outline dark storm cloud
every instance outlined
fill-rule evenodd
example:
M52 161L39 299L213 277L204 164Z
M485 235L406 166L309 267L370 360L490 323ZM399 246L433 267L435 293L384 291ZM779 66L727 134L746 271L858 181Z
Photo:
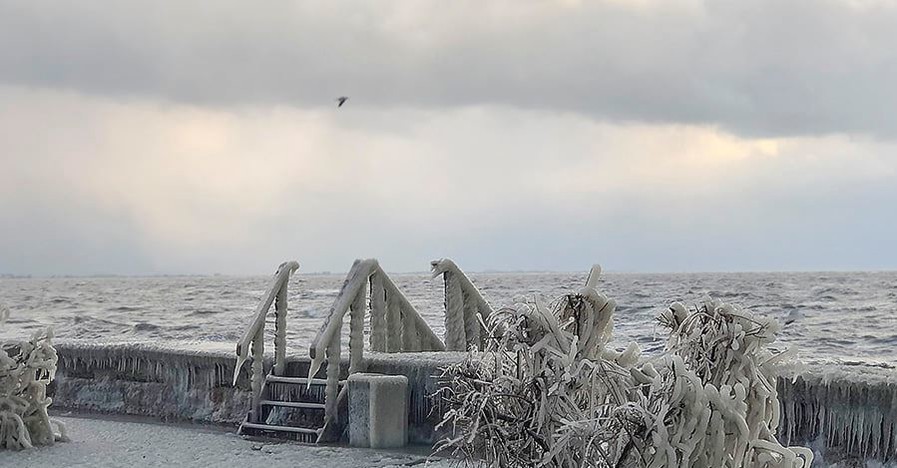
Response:
M0 1L0 83L68 89L91 94L146 97L214 106L269 105L308 107L331 105L333 96L350 94L350 106L439 108L484 104L580 113L599 120L715 124L740 135L773 136L861 133L889 139L897 136L897 121L891 114L897 105L897 27L897 3L886 1L793 0L678 2L642 1L584 2L576 7L558 2L268 2L253 4L225 0L216 2L30 2Z

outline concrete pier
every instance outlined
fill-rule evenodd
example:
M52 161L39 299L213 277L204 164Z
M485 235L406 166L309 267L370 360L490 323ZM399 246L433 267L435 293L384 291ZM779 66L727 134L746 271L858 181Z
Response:
M56 380L49 390L53 399L52 409L62 410L147 416L162 420L238 425L249 411L251 395L246 368L241 372L234 387L231 383L235 361L233 353L222 351L183 351L136 344L116 345L87 345L62 343L57 345L59 364ZM866 372L855 374L833 372L811 367L797 376L780 379L778 383L782 413L779 433L783 443L815 445L845 457L897 461L897 383L884 372L875 379ZM441 421L443 410L438 399L433 397L439 387L440 368L463 359L466 353L452 352L425 352L421 353L366 353L365 372L405 376L408 381L408 441L412 444L431 444L439 438L434 427ZM289 365L308 365L309 359L305 357L288 358ZM274 363L266 359L265 370Z

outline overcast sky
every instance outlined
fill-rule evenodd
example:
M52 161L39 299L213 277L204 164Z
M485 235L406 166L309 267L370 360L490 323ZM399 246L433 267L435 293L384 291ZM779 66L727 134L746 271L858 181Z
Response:
M304 271L345 271L356 257L377 257L388 271L421 271L434 258L449 256L467 270L583 270L596 261L616 271L851 270L897 267L897 0L779 0L431 1L201 1L0 1L0 273L51 274L270 273L284 259L299 259ZM342 94L352 98L338 110L333 99Z

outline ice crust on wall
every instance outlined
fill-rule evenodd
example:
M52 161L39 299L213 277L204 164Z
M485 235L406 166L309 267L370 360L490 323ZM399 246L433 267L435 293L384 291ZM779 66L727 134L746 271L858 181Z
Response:
M436 376L442 373L440 369L466 358L469 354L461 352L422 352L418 353L402 353L392 354L370 353L366 355L366 372L405 375L408 379L409 403L409 443L432 444L441 437L434 427L442 420L443 412L442 399L436 396L440 386Z
M222 423L237 423L244 418L249 408L249 382L244 370L235 387L230 386L234 363L231 354L200 351L178 351L146 344L123 344L107 345L66 343L58 346L59 368L54 393L56 406L68 409L143 415L163 418Z
M249 412L251 396L247 364L241 371L236 386L231 386L234 362L232 354L227 352L187 351L145 344L96 344L67 342L58 346L59 368L55 385L54 406L58 409L147 416L168 420L184 420L237 425L243 420ZM439 401L430 396L438 389L434 375L439 374L438 369L463 358L467 353L433 352L384 354L371 352L366 355L366 371L408 376L409 382L409 440L413 443L433 443L436 439L433 429L441 418ZM280 396L299 390L272 385L271 391ZM308 357L288 357L289 363L308 363ZM269 369L274 360L266 358L264 369ZM346 368L349 361L344 358L341 367ZM314 387L311 392L321 391Z
M778 379L778 388L782 409L778 438L786 444L810 443L815 441L824 447L826 459L848 458L889 462L897 462L897 377L892 370L859 369L855 371L841 369L825 368L820 366L806 369Z
M188 351L144 344L85 344L68 342L56 345L59 357L57 377L53 385L54 408L61 409L142 415L165 419L237 424L248 414L250 394L246 367L241 371L236 387L229 386L234 364L231 352ZM808 368L779 379L777 385L782 409L778 435L782 443L788 445L810 444L817 441L835 457L826 454L827 459L843 456L893 462L897 460L897 379L892 370L849 372L827 368ZM438 387L434 376L440 367L464 357L465 353L429 353L366 354L367 372L399 373L409 377L410 398L409 435L413 443L427 443L435 440L433 428L441 419L441 409L438 401L430 397Z

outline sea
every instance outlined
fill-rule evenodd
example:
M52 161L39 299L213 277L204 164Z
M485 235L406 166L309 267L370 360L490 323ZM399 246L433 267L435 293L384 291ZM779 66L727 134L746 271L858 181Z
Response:
M897 370L897 272L847 272L638 274L604 272L598 289L617 302L612 346L623 348L635 340L646 354L663 349L665 332L655 317L673 301L695 304L707 295L739 305L755 313L786 321L773 347L780 349L795 347L802 361L833 366L866 367ZM9 319L0 326L0 340L18 340L50 327L57 341L104 343L140 342L187 349L232 350L251 320L271 276L166 276L162 277L90 277L0 278L0 301L12 310ZM335 299L344 280L344 275L298 273L293 276L289 285L288 346L291 353L308 355L308 348ZM494 308L507 307L541 294L547 302L577 290L586 282L587 273L468 273ZM444 332L443 283L441 277L431 278L428 272L390 275L438 335ZM267 326L268 343L273 342L273 323Z

